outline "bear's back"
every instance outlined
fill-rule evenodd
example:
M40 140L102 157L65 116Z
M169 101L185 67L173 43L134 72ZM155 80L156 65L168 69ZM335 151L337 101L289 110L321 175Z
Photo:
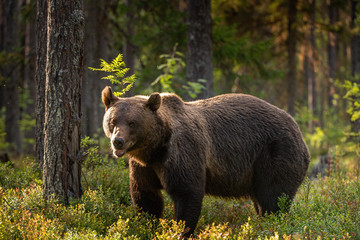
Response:
M300 129L294 120L289 114L275 106L270 104L265 101L250 95L242 94L225 94L207 99L188 102L183 102L177 95L171 94L162 94L162 107L167 110L161 111L167 115L166 119L170 121L176 121L179 126L201 122L201 125L205 124L209 134L213 137L224 137L229 136L233 137L234 134L240 134L239 137L244 138L249 144L254 137L256 142L260 138L264 139L267 138L281 137L289 135L301 135Z
M213 134L218 135L216 132L223 131L228 134L238 133L245 134L242 137L250 139L253 137L260 138L282 136L290 133L299 134L300 130L294 120L289 114L275 106L270 104L265 101L250 95L242 94L224 94L208 99L186 103L187 106L194 109L205 118L209 129Z
M276 165L270 155L276 153L276 148L281 148L283 156L287 155L287 161L293 168L289 172L294 172L305 167L308 156L308 150L302 139L302 135L298 126L291 116L284 111L262 100L252 96L243 94L225 94L213 98L189 102L183 102L175 96L169 96L170 101L163 100L168 109L174 109L172 118L177 120L178 131L184 131L189 124L202 128L204 135L201 147L204 147L203 142L209 142L209 156L206 160L206 173L207 179L206 192L215 195L234 197L250 194L254 172L254 166ZM196 131L194 127L187 128ZM188 135L192 134L189 130Z

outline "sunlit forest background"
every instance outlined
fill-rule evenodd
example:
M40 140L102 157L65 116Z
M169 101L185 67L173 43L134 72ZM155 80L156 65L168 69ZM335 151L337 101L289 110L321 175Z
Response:
M126 159L114 160L102 129L103 106L101 102L101 91L107 84L118 90L117 86L104 79L105 73L90 70L89 67L99 67L101 58L109 62L121 53L129 75L136 74L135 84L125 96L148 95L154 92L173 92L187 100L196 100L202 90L201 84L207 81L207 97L227 93L244 93L257 96L289 112L297 120L312 156L309 173L313 167L317 168L312 177L322 176L318 182L307 180L300 190L299 197L290 215L269 216L264 220L257 217L249 201L242 202L209 199L205 201L197 235L200 239L243 238L301 239L306 238L360 238L360 187L359 183L360 165L359 131L360 127L360 5L357 0L211 0L211 65L212 79L201 79L195 84L191 83L187 73L189 48L187 36L190 23L187 17L189 6L185 0L111 0L107 1L83 0L85 21L81 103L81 125L82 147L87 159L83 164L82 180L85 192L83 198L75 201L68 207L41 199L41 170L36 155L36 116L41 114L36 109L38 86L36 82L37 50L47 43L36 40L37 5L35 0L0 0L0 160L0 239L20 238L25 239L51 239L57 236L69 239L173 239L181 233L181 226L171 221L173 210L168 198L164 220L160 224L136 214L134 210L127 207L131 205L128 189Z
M357 40L359 32L352 1L339 0L327 1L296 1L295 10L291 10L289 2L284 0L250 1L229 1L213 0L211 11L212 21L213 83L213 91L215 95L233 92L255 95L290 112L302 126L304 132L320 134L316 153L326 152L328 148L338 144L343 133L350 129L350 116L347 112L351 106L351 99L345 97L350 87L348 81L356 83L359 65ZM101 124L104 111L100 101L100 94L103 87L110 84L102 79L101 73L89 70L88 67L98 67L101 59L110 60L122 52L127 67L136 75L136 84L128 95L148 94L154 91L173 91L185 98L187 89L183 87L186 83L186 3L182 1L89 1L84 1L85 15L85 49L82 90L82 136L101 137ZM36 90L35 77L36 55L35 25L36 21L36 1L23 1L10 1L9 9L2 8L0 56L1 70L0 100L1 116L1 151L19 154L35 153L34 140ZM159 76L170 74L173 78L159 82ZM5 16L5 9L9 14ZM293 57L295 64L291 63Z

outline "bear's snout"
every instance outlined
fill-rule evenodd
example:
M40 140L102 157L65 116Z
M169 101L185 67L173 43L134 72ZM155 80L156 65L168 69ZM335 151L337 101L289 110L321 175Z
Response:
M122 149L124 145L124 140L122 138L118 137L116 137L115 139L114 137L113 144L114 148L118 150Z

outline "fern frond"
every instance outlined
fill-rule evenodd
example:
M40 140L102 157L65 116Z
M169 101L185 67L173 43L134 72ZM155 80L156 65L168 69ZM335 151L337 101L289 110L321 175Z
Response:
M101 78L107 80L108 80L113 84L120 86L123 89L119 92L115 92L114 94L119 97L131 89L136 79L134 74L131 76L124 78L126 74L130 69L125 67L125 64L123 60L123 56L124 55L120 54L109 63L102 59L100 59L100 68L96 68L90 67L88 68L93 71L98 71L110 73L110 74L104 77Z

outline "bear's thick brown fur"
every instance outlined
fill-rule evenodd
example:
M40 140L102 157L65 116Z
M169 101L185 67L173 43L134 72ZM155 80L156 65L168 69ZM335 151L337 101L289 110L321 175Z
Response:
M143 211L161 217L163 209L163 199L160 190L165 189L175 203L176 220L184 220L188 231L185 236L192 234L196 226L201 210L202 201L205 194L226 197L251 197L258 215L278 211L278 198L285 194L292 200L304 178L309 164L309 152L303 140L300 129L292 117L284 111L264 101L252 96L243 94L226 94L204 100L189 102L183 102L177 95L153 93L150 97L138 96L127 98L116 98L108 86L102 91L102 99L106 109L103 124L105 133L111 140L114 155L119 157L125 154L129 155L130 179L130 190L133 203Z

